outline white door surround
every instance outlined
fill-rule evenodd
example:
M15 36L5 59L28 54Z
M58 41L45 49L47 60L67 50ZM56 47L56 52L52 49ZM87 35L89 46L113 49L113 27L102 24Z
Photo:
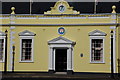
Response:
M49 49L49 71L50 73L54 73L55 69L55 49L58 49L56 48L61 49L67 49L67 73L70 74L72 73L73 69L73 47L75 44L76 43L72 41L60 36L61 37L56 38L52 40L48 41Z

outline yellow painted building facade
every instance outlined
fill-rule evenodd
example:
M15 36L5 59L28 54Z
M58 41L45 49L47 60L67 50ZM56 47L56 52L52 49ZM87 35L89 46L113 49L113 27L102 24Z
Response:
M12 11L12 13L7 15L1 15L0 18L2 20L0 34L1 44L4 44L3 48L3 52L1 52L1 54L3 53L3 59L1 59L0 66L0 70L3 71L5 70L5 54L7 50L7 71L26 72L52 72L50 73L59 72L66 72L70 73L75 72L86 72L107 73L111 73L111 52L113 52L113 69L114 73L119 73L120 71L120 66L119 62L120 56L120 29L119 25L120 15L115 12L115 6L112 7L113 10L112 13L106 14L81 14L80 12L73 10L73 7L70 7L68 3L63 0L59 0L61 1L56 2L55 6L51 7L51 11L48 11L43 14L37 15L39 14L25 15L15 14L15 10L13 6ZM7 47L5 47L6 42L6 35L5 31L7 30L8 31L7 36ZM15 48L15 53L13 56L13 45ZM111 34L113 37L113 41L111 41ZM111 46L113 47L111 50ZM13 57L14 55L14 59L13 61ZM112 32L113 34L110 33ZM27 47L25 46L28 45Z

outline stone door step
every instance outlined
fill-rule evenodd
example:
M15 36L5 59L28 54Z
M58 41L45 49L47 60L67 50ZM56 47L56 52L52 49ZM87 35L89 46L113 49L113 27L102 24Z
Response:
M67 72L55 72L55 74L67 74Z

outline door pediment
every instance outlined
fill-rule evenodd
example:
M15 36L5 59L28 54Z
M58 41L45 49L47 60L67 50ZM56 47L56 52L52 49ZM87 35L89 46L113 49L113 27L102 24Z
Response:
M60 37L53 39L49 41L48 40L48 44L70 44L74 45L75 43L75 42L61 36Z

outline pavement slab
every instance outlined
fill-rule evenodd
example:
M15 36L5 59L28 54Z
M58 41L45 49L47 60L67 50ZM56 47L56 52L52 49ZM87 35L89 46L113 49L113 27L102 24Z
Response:
M114 79L111 78L110 74L81 74L83 73L79 74L68 75L66 74L55 74L41 73L3 73L2 76L2 80L116 80L120 80L120 77L116 76L118 75L113 75L115 76Z

